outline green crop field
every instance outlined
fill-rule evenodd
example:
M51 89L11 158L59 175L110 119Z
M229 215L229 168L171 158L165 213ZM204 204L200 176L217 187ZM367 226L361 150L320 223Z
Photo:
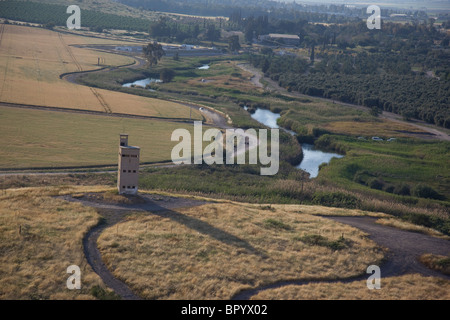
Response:
M190 128L187 124L164 121L121 118L60 112L6 108L0 108L0 133L3 139L3 150L0 156L0 168L57 167L99 165L117 164L118 141L120 132L129 134L130 144L141 147L141 163L171 160L170 152L177 142L171 142L171 134L173 130L180 128Z

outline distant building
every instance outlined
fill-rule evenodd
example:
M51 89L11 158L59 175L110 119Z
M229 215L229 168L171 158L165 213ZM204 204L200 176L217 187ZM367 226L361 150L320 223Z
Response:
M181 49L188 50L192 50L196 47L194 45L184 44L182 44L181 47Z
M120 137L119 153L118 162L118 175L117 186L119 194L137 194L138 190L139 162L140 162L140 148L138 147L128 145L128 135L124 134L121 134Z
M270 42L281 42L282 44L291 45L296 45L300 44L300 38L298 35L282 34L276 34L272 33L270 34L264 35L260 35L259 38L260 41L265 42L263 41Z

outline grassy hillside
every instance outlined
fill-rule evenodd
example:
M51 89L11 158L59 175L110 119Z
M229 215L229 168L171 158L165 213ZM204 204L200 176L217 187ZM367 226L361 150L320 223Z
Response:
M366 280L351 283L317 284L310 284L302 286L297 286L293 285L282 288L269 290L262 292L251 298L254 300L314 300L318 299L335 300L448 300L450 297L450 286L449 282L438 278L433 278L416 275L403 275L405 276L382 278L381 290L368 290L366 284Z
M99 221L99 216L93 209L51 197L65 191L61 188L38 188L36 189L9 190L0 195L0 249L2 253L0 257L0 299L4 300L69 299L94 299L90 292L93 287L105 287L98 275L92 270L85 259L82 247L82 239L85 233ZM72 291L67 289L65 284L69 276L66 272L67 268L73 264L80 266L82 274L82 289ZM97 189L91 188L92 192Z
M286 211L282 208L274 209L252 205L225 202L160 214L148 214L137 213L118 225L107 229L100 237L98 243L107 266L112 270L114 275L124 280L133 290L146 299L228 299L241 290L251 288L281 280L314 278L330 279L361 274L368 265L379 262L383 255L379 249L358 230L326 219L309 215L307 211L300 214ZM304 239L321 233L328 240L324 246L311 245ZM323 208L325 212L334 209Z

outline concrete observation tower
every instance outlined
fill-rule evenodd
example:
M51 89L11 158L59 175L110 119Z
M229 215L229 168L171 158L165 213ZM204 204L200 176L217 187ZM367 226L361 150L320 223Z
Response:
M128 146L128 134L120 134L119 156L118 159L118 175L117 186L119 194L130 194L135 195L138 191L139 163L140 155L140 148L135 146Z

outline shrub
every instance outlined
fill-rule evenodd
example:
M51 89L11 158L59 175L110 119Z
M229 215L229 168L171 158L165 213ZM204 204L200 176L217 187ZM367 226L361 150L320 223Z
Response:
M320 235L314 234L310 235L306 235L302 237L299 237L298 240L299 240L305 243L305 244L312 245L326 246L328 242L327 238L324 237Z
M343 236L339 238L340 239L334 241L330 241L325 237L315 234L311 234L313 235L307 235L300 237L296 237L295 240L299 240L309 245L313 245L327 247L333 250L339 250L343 249L347 247L347 243Z
M394 193L398 195L402 195L405 196L410 195L410 188L407 184L403 184L403 183L401 184L396 186L394 190Z
M120 300L120 296L119 296L115 293L112 291L108 291L97 285L95 286L93 286L90 290L91 295L100 300Z
M384 185L384 181L380 180L382 179L373 178L369 180L367 184L368 184L369 187L373 189L382 190L382 189Z
M432 188L428 186L420 184L413 189L413 195L417 197L424 198L437 199L441 199L442 197L439 193Z
M282 229L287 230L291 230L292 228L288 225L284 223L281 221L273 219L266 219L264 222L264 226L267 228Z
M312 202L315 204L333 207L355 208L360 207L361 201L354 196L341 192L316 192L313 196Z
M389 193L393 193L394 192L395 186L391 184L387 184L384 188L384 191Z
M450 219L444 219L439 217L418 213L409 213L402 216L402 219L410 222L414 224L423 226L437 230L443 233L443 234L450 235Z
M164 82L166 83L172 81L175 76L175 71L171 69L165 68L161 70L160 75L160 79Z

